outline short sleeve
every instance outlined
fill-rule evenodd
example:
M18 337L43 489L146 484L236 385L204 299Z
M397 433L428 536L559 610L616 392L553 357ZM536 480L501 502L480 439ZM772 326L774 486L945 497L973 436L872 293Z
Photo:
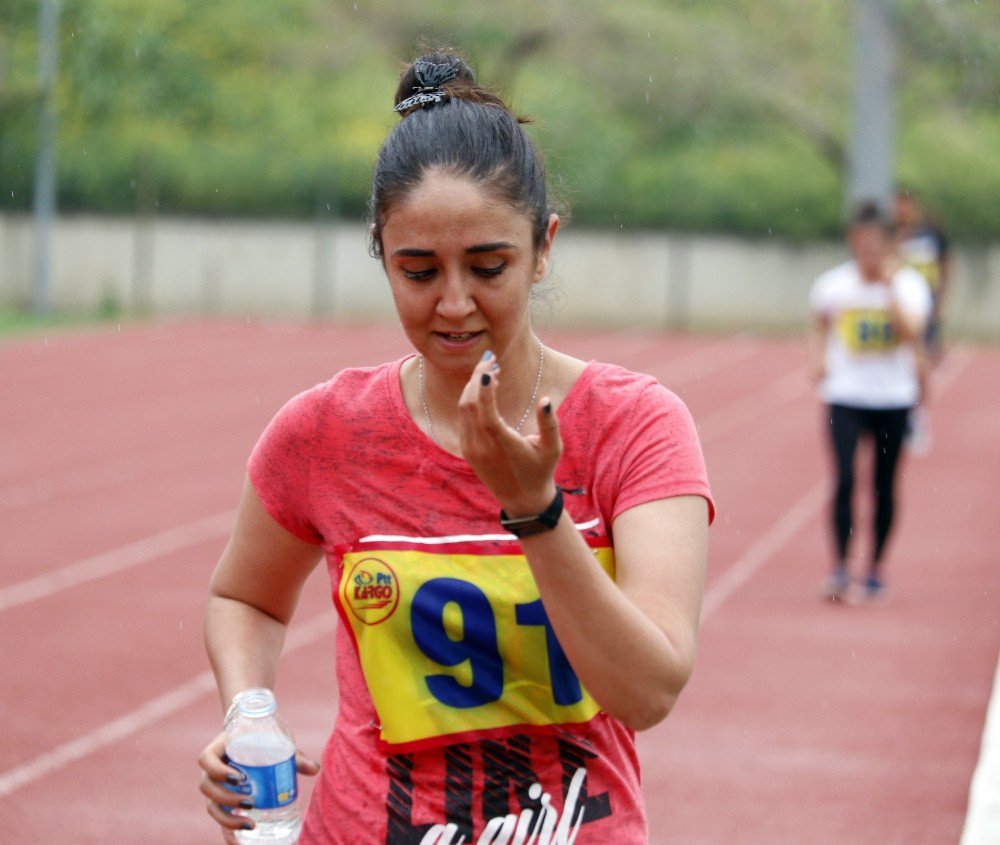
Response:
M809 305L810 313L817 315L822 315L828 313L829 309L829 297L828 292L829 286L826 282L826 276L821 276L814 281L809 294Z
M932 298L929 285L921 274L910 268L905 268L899 272L898 283L895 288L901 309L907 314L925 320L929 315L932 308Z
M676 395L657 383L651 383L641 391L620 435L622 446L617 495L613 511L613 518L630 508L653 500L683 495L701 495L708 503L710 524L716 513L710 491L704 459L694 422L686 406Z
M313 544L320 544L323 539L310 517L310 471L319 407L323 394L323 385L319 385L294 397L286 403L268 425L252 450L247 469L249 480L270 515L284 528L298 538Z

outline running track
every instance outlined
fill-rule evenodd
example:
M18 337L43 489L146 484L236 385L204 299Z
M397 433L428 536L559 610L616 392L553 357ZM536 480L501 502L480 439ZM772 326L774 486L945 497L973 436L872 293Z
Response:
M815 598L829 547L824 506L828 477L818 409L805 376L803 342L762 338L543 333L548 342L581 357L607 360L654 374L686 400L699 424L720 516L711 532L711 561L696 674L671 717L639 738L654 845L813 843L872 845L959 842L1000 643L997 505L1000 349L958 348L940 374L932 454L904 464L902 513L890 560L891 600L882 608L828 606ZM207 580L231 524L246 455L259 432L284 399L346 366L378 363L407 351L398 328L203 321L82 331L0 343L0 638L2 651L0 787L1 843L219 843L196 789L196 753L216 730L221 715L201 645L201 617ZM321 570L306 589L282 666L277 693L303 747L318 756L332 720L336 696L330 659L334 617Z

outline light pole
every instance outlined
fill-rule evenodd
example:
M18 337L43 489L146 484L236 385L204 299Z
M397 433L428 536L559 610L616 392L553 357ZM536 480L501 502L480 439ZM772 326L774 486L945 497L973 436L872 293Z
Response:
M892 199L894 179L894 74L891 0L856 0L855 19L855 79L852 129L848 162L848 199L851 207L861 200L877 200L884 210L888 210Z
M51 274L51 235L56 203L56 130L55 85L58 63L58 36L59 0L39 0L38 77L40 97L37 156L35 173L33 207L34 223L34 258L33 309L36 314L45 315L51 310L50 278Z

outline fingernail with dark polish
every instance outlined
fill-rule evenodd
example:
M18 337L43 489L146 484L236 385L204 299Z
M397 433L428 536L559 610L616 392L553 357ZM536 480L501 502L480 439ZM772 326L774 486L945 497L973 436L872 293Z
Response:
M253 830L255 826L253 822L247 821L242 824L241 827L244 830Z
M482 375L481 382L483 387L489 386L491 380L491 375L487 373Z
M226 780L229 784L234 785L238 785L242 782L242 778L238 775L234 774L226 774Z
M252 810L254 807L253 801L248 799L244 799L239 802L239 806L243 809L248 810Z
M545 404L543 408L543 412L549 416L552 412L552 405L551 400Z

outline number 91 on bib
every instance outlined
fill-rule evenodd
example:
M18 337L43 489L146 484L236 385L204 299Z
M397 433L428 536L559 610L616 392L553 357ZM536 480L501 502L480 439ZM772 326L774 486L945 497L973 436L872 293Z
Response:
M382 544L377 547L359 543L339 559L338 610L352 636L381 726L381 740L396 750L414 749L485 736L515 728L530 730L587 723L601 711L598 705L580 684L551 627L527 561L517 545L505 544L513 553L499 553L489 544L463 543L461 549ZM614 578L614 550L606 545L591 549L612 582Z

